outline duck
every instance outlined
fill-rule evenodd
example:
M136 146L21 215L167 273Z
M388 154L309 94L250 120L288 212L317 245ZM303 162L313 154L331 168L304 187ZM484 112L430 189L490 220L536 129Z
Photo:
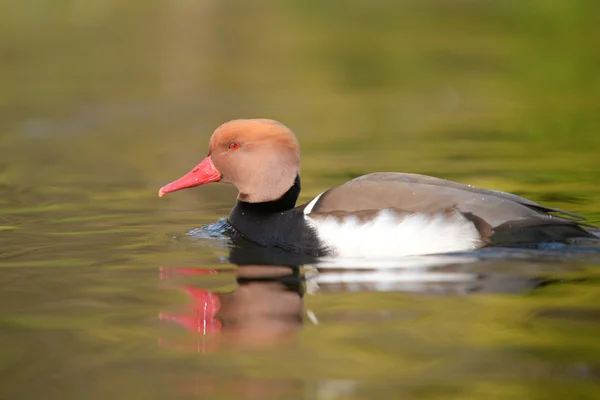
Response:
M551 242L567 243L574 240L598 238L587 229L583 217L560 209L548 207L514 194L482 188L425 175L397 172L376 172L363 175L321 193L305 204L295 206L301 190L300 167L300 146L292 130L280 122L270 119L235 119L216 128L209 141L207 156L187 174L159 189L160 197L172 192L217 182L232 184L238 189L237 202L226 219L235 234L256 245L314 257L395 257L471 251L489 246L520 246Z

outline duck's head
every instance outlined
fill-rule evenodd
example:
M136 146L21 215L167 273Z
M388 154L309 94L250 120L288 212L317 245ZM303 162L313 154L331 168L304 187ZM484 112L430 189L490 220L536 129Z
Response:
M284 125L274 120L266 119L241 119L228 122L218 127L210 139L207 157L185 175L161 188L158 193L161 197L168 193L213 182L231 183L239 190L238 199L255 203L276 200L285 194L293 185L300 168L300 153L298 143L292 131Z

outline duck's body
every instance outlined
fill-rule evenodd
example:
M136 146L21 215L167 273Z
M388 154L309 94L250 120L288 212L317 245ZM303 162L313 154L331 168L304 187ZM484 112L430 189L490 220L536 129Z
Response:
M245 238L262 246L281 248L292 252L320 256L359 257L363 256L388 257L472 250L489 245L508 245L558 241L563 242L570 239L594 237L575 220L550 214L556 213L578 219L582 218L557 209L549 208L513 194L477 188L472 186L423 175L387 172L364 175L322 193L306 204L294 207L300 191L298 145L291 131L274 120L235 120L221 126L213 133L208 157L187 175L161 189L160 194L217 181L232 182L241 192L229 218L230 224Z

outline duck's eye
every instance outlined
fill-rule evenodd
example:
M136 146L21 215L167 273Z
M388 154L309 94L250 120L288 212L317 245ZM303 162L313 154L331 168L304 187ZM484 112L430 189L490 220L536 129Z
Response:
M240 142L234 141L228 144L228 148L231 150L236 150L240 148L241 147L239 143Z

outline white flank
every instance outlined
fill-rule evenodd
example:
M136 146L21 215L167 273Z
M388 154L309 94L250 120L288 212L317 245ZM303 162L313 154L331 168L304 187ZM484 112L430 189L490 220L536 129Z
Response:
M306 220L316 229L317 234L324 244L331 248L337 257L393 257L462 251L472 250L480 247L481 237L473 223L457 212L452 214L444 213L429 215L415 213L400 218L391 210L382 210L373 220L361 223L357 217L348 217L341 221L337 218L332 216L321 219L313 218L309 215L305 215ZM317 201L318 196L305 209L312 208Z

